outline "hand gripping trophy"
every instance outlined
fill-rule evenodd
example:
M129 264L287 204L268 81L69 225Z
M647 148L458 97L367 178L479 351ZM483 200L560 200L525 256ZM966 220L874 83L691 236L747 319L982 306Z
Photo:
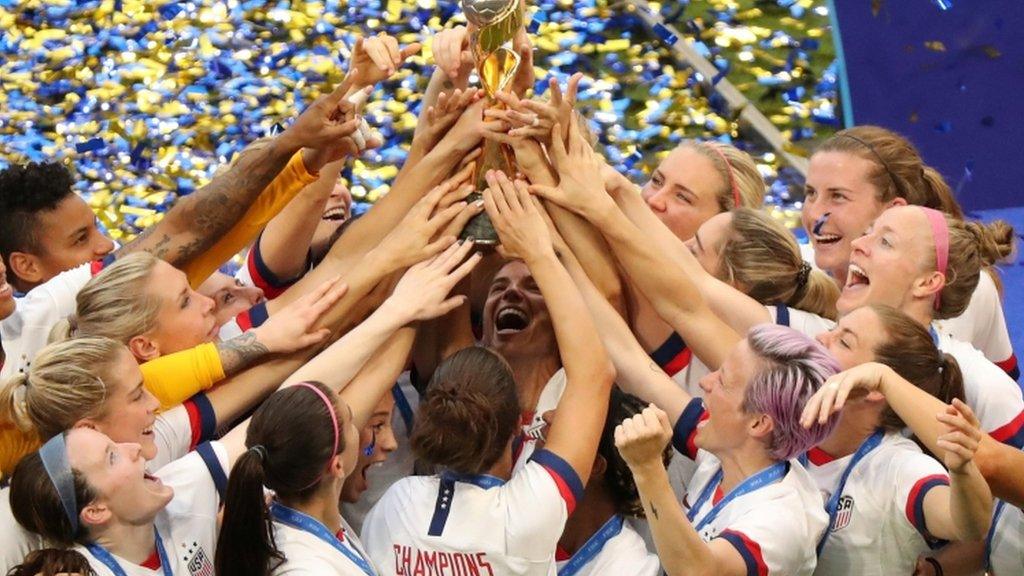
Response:
M520 55L511 42L524 23L524 0L462 0L462 6L466 16L475 29L471 33L469 41L481 83L489 100L489 107L502 107L495 97L497 93L508 90L522 63ZM502 170L511 177L517 172L513 152L508 146L489 140L485 140L480 158L477 163L474 176L477 192L469 201L479 198L479 192L488 187L484 176L489 169ZM481 213L472 219L462 231L461 238L473 237L477 244L492 246L498 244L498 236L486 213Z

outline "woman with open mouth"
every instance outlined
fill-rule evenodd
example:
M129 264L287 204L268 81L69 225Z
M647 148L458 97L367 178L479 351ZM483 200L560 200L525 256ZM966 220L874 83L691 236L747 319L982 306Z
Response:
M146 458L159 455L153 437L152 406L141 405L133 426L112 412L110 432L118 436L133 428L135 435L116 444L109 436L76 422L69 432L59 432L41 450L23 458L12 476L11 499L13 514L20 524L49 542L64 545L78 543L94 568L105 574L123 573L122 565L155 563L167 574L187 566L213 569L218 492L233 462L242 454L249 467L272 458L289 470L289 457L297 457L301 449L272 450L270 439L260 439L265 454L253 449L246 453L246 425L237 427L220 442L208 443L150 475L145 466ZM459 298L446 298L454 285L468 274L479 258L475 256L466 259L473 244L452 244L442 255L408 269L389 299L369 318L290 377L284 385L296 388L282 392L288 399L264 403L262 412L285 412L296 409L299 388L322 406L324 417L334 414L333 453L329 455L333 480L316 484L316 502L331 501L336 515L343 478L353 467L358 444L354 426L363 425L402 367L412 343L412 331L406 330L389 343L393 334L408 323L442 315L462 302ZM337 561L354 563L359 574L364 566L329 541L311 546L321 554L327 553L326 567ZM252 574L257 572L233 568L252 558L264 563L262 573L269 573L269 556L254 556L247 547L239 558L232 558L220 573ZM289 483L281 485L285 508L306 510L309 485L288 493ZM310 423L308 405L305 411L265 418L292 428L299 422ZM126 371L132 361L123 347L105 339ZM311 541L302 534L292 559L306 558ZM306 382L308 376L325 376L331 387ZM297 434L295 442L315 439L314 433ZM334 523L323 513L315 518L322 526ZM233 507L229 496L225 527L229 525ZM145 393L137 382L129 399ZM344 403L331 400L342 387ZM249 548L255 541L246 536L240 540ZM310 523L296 520L301 532ZM177 437L192 439L192 435L176 431ZM255 497L262 502L262 488ZM74 348L75 342L60 346ZM241 403L234 397L232 407Z
M590 474L606 413L613 374L583 302L557 257L547 227L523 184L492 178L483 199L505 249L523 259L547 302L566 373L566 386L559 404L564 407L549 431L545 448L534 453L530 461L513 474L513 442L519 432L520 406L516 383L508 364L495 353L476 346L464 348L443 361L435 371L415 415L411 446L418 457L445 470L440 475L406 478L393 485L365 519L362 535L370 556L381 574L409 574L424 570L427 563L441 562L469 573L549 575L554 569L556 544Z
M669 322L697 357L713 370L720 365L731 342L757 324L771 322L788 325L812 337L832 329L836 323L819 316L784 306L767 307L707 273L689 250L648 250L646 235L623 214L599 187L587 184L580 166L586 159L566 163L574 168L562 171L562 185L558 188L533 187L535 191L583 216L603 234L621 266L662 318ZM896 206L880 214L867 234L854 242L847 282L837 302L838 313L847 314L861 306L878 304L895 307L928 328L934 318L952 318L968 307L983 265L994 261L1004 245L1011 242L1009 227L1002 223L988 225L960 220L922 206ZM985 431L1019 447L1024 441L1017 432L1024 426L1024 401L1017 383L972 346L932 330L937 348L953 356L962 368L969 405L980 414Z
M814 262L833 277L840 287L846 286L853 244L882 212L894 206L915 205L932 208L946 213L957 219L963 219L963 214L948 185L936 170L924 164L914 145L898 134L877 126L859 126L838 132L823 143L811 158L802 213L802 222L810 240ZM938 330L972 344L1011 374L1017 362L1010 341L997 285L997 273L987 261L984 272L979 278L968 306L961 312L936 323ZM993 261L1009 256L1011 244L1003 242Z

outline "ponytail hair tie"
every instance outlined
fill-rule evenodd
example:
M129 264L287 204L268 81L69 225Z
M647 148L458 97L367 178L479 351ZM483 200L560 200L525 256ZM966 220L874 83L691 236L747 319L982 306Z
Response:
M262 463L266 463L268 459L268 453L266 449L263 445L257 444L248 449L248 451L255 453Z
M812 268L806 261L802 261L796 280L796 287L797 292L801 291L807 284Z

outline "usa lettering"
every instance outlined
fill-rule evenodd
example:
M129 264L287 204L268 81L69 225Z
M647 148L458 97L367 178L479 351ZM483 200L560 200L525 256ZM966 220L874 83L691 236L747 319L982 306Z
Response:
M395 544L393 548L395 560L395 572L400 576L494 576L494 572L490 564L486 559L486 553L465 553L422 550Z

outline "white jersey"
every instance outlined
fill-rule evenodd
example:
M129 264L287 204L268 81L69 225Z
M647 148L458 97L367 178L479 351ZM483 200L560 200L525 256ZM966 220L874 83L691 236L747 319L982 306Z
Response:
M993 576L1016 576L1024 573L1024 512L1011 504L996 500L995 518L986 540L987 561L989 574Z
M419 402L419 394L411 384L409 373L404 372L391 392L395 399L395 408L392 415L392 427L397 445L396 450L389 454L386 460L378 465L369 467L366 472L367 489L356 503L342 502L343 516L357 533L361 533L363 522L367 514L393 484L402 479L414 474L415 456L411 450L410 439L414 418Z
M217 516L220 500L220 493L226 480L227 452L223 446L215 442L204 444L196 451L162 468L154 474L166 485L174 488L174 495L170 503L156 516L155 525L174 575L199 576L212 576L217 530ZM78 545L74 549L82 554L99 576L115 576L114 572L84 546ZM151 576L161 573L111 555L128 576Z
M615 516L605 526L611 534L606 539L600 530L574 555L570 556L559 551L557 566L560 576L659 576L662 572L659 558L649 551L642 537L625 521L619 516ZM584 549L593 542L594 546L593 552L589 553Z
M1021 389L1013 379L970 344L954 339L947 334L933 331L938 349L954 357L960 366L964 381L965 401L975 412L984 430L998 440L1019 448L1024 446L1024 400ZM780 305L776 307L767 307L774 321L778 324L788 326L809 336L813 337L834 327L835 323L820 316Z
M38 352L47 345L50 332L57 323L76 311L78 293L92 277L101 271L104 263L98 261L81 265L62 273L15 299L16 309L11 315L0 322L0 335L6 359L0 368L0 381L4 381L17 374L25 371Z
M549 378L541 392L534 410L523 414L523 421L522 426L524 434L530 437L537 438L540 431L544 426L543 416L545 412L556 409L566 386L566 376L564 368L561 368Z
M1014 380L1018 380L1020 374L1010 338L1000 297L994 281L984 269L980 274L978 284L965 311L960 316L950 319L933 321L933 324L940 333L945 333L958 340L969 343L982 352L987 358L1009 374Z
M10 503L10 487L4 487L0 492L0 574L7 574L11 568L22 563L26 555L33 551L48 547L42 537L26 530L14 519Z
M392 486L365 520L362 536L372 561L381 575L399 576L457 574L479 574L483 576L528 575L554 576L556 546L568 517L583 494L583 485L570 465L553 453L544 449L534 452L529 463L514 474L508 482L489 476L459 476L449 475L405 478Z
M353 560L334 546L311 533L276 520L273 523L274 539L278 549L286 559L270 573L273 576L366 576L366 572ZM343 519L343 529L335 536L339 545L343 547L354 557L365 560L367 555L359 539Z
M793 308L781 304L765 306L769 313L773 323L789 327L810 337L832 330L836 326L836 322L813 313Z
M157 447L157 455L146 464L148 469L157 471L174 461L183 457L202 443L212 440L215 436L217 423L214 410L205 394L201 393L194 396L172 409L159 414L153 427L154 441Z
M173 409L158 415L154 427L154 441L157 447L157 456L146 463L149 470L159 470L169 463L182 457L202 443L212 439L216 424L215 414L205 395L199 394ZM14 566L20 564L28 553L46 547L44 540L39 536L26 530L19 525L12 514L9 499L10 488L4 487L0 493L0 574L5 574Z
M748 575L766 574L809 575L814 572L817 560L815 552L816 544L828 525L828 519L818 490L810 476L797 460L777 463L786 469L781 479L732 498L697 532L705 543L721 538L733 546L745 561ZM709 452L697 449L693 442L697 427L705 414L701 400L694 398L685 409L674 427L673 444L679 452L697 462L697 470L689 481L690 489L682 504L697 528L726 497L719 486L712 491L721 467L720 461ZM701 499L706 490L709 497Z
M1020 448L1024 445L1024 400L1019 386L1004 372L990 361L979 351L968 343L956 340L945 334L937 334L938 348L956 359L963 374L965 401L977 415L982 429L998 441Z
M892 574L912 574L918 556L928 551L930 542L935 543L926 532L923 504L925 497L932 488L949 485L949 477L944 467L932 457L923 453L915 443L897 433L887 433L881 439L879 445L865 455L852 469L840 496L826 542L818 561L817 575L856 574L866 576ZM836 459L816 447L808 452L807 468L826 502L838 487L842 475L852 460L853 454Z

